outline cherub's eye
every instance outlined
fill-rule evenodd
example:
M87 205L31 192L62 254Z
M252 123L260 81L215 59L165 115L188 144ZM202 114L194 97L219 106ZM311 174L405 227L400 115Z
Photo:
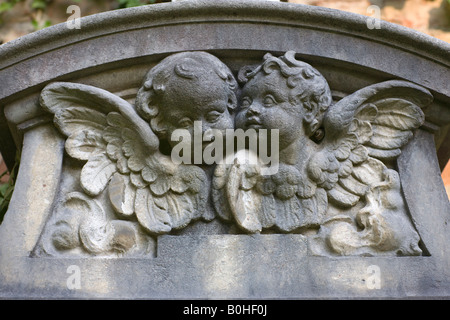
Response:
M221 112L217 111L211 111L207 113L206 117L206 121L209 122L216 122L222 114Z
M251 104L252 102L250 98L248 97L244 97L241 102L241 108L244 109L248 108Z
M181 128L188 128L194 125L193 124L193 123L191 119L187 117L184 117L186 118L182 118L178 123L178 126Z
M274 105L278 103L277 102L275 98L272 95L268 94L270 95L266 95L263 102L264 104L264 106L269 107Z

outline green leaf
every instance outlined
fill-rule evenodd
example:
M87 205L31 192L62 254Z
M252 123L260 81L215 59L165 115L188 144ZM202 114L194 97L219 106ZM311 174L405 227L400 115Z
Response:
M9 2L2 2L4 3L0 3L0 13L10 10L13 6L13 4Z
M31 23L35 30L38 30L39 26L38 22L36 20L32 19Z
M127 8L134 7L138 6L143 5L139 0L128 0L126 4L126 6Z
M5 183L6 184L1 184L0 187L0 201L5 198L5 195L7 190L9 186L9 184Z
M34 9L40 9L44 10L46 8L47 4L45 0L33 0L33 2L31 4L31 8Z
M0 223L2 222L8 208L14 189L16 178L18 172L20 161L21 153L19 149L16 154L15 163L10 173L9 180L6 184L0 184Z
M128 8L132 7L141 6L146 4L145 2L141 2L141 0L118 0L119 6L119 8Z

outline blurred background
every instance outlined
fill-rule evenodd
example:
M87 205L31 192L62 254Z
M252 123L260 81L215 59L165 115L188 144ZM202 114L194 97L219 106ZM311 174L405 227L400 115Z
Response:
M170 1L171 0L109 0L105 1L93 0L0 0L0 44L10 41L19 37L46 27L67 21L71 13L65 13L69 5L76 5L80 7L82 17L106 11L124 8ZM374 11L368 10L369 6L375 5L379 7L380 19L408 27L450 43L450 0L288 0L282 2L287 2L326 7L374 17ZM6 210L6 206L12 192L16 172L8 173L0 154L0 219L2 210ZM450 161L441 174L450 200Z

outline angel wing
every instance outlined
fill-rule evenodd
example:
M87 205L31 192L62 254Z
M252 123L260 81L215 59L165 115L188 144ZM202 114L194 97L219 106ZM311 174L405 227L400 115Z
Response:
M324 190L318 190L313 186L304 185L305 178L301 171L293 165L280 163L277 174L270 175L263 175L262 169L264 165L258 161L257 155L248 150L241 150L234 155L233 161L226 161L216 166L212 186L212 199L216 211L221 218L227 221L235 220L241 228L248 232L254 233L274 227L283 232L290 232L298 228L316 226L320 224L320 217L325 213L327 206L327 196Z
M422 252L418 244L420 238L406 214L406 206L401 195L401 186L398 172L385 165L401 155L401 148L406 145L413 135L414 130L420 127L424 121L424 114L421 109L429 105L434 97L425 89L405 81L388 81L364 88L344 98L330 108L324 120L325 138L321 145L321 150L311 157L307 166L308 178L316 187L326 190L329 203L339 208L350 209L362 200L364 206L351 215L346 215L349 221L339 222L340 216L331 216L328 221L328 227L324 228L325 242L332 252L342 255L355 254L384 254L417 255Z
M71 157L86 162L81 169L80 182L83 192L92 197L96 197L106 189L113 208L120 216L129 218L134 215L141 226L151 234L163 234L185 226L195 219L202 217L210 219L203 211L207 197L207 179L203 170L194 165L174 164L169 157L159 152L159 140L150 127L136 112L133 106L126 101L107 91L91 86L80 84L59 82L50 84L43 89L40 98L41 105L46 110L54 114L54 124L66 138L65 149Z
M312 156L307 167L308 177L315 185L327 191L329 201L339 206L346 208L354 206L369 190L371 186L385 181L387 168L384 162L396 159L401 153L401 149L411 138L415 129L422 125L424 121L424 115L421 109L431 103L433 97L426 89L404 81L388 81L366 87L344 98L330 108L324 119L325 137L321 144L321 150Z

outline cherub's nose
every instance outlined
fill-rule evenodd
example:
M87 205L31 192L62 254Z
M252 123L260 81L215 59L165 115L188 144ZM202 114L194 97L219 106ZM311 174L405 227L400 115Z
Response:
M260 113L260 107L259 103L255 102L251 102L253 103L249 106L248 110L248 114L249 113L253 115L259 115Z

